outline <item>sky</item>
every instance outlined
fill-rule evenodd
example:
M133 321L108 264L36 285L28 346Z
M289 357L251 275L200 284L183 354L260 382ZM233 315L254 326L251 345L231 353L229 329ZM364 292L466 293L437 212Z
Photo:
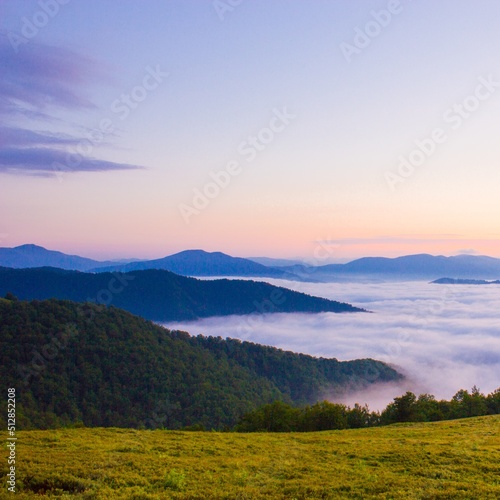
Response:
M187 249L199 248L243 257L260 256L307 259L321 253L328 262L341 262L364 256L394 256L421 253L452 255L463 253L500 256L498 185L500 181L500 143L497 138L500 122L500 2L493 0L380 0L160 0L36 0L2 0L0 8L0 246L12 247L27 243L93 258L157 258Z
M288 287L317 296L348 302L373 313L261 314L204 319L194 322L174 323L166 324L168 328L189 331L192 335L199 334L234 338L312 355L343 360L373 358L390 364L407 377L404 381L388 384L377 384L370 389L356 393L326 395L333 401L367 404L373 409L381 410L395 398L409 390L417 394L431 393L438 399L450 399L461 389L471 390L475 384L485 395L497 389L500 372L500 338L498 326L500 319L500 297L497 290L488 286L451 286L431 284L424 282L374 283L305 283L271 280L273 284Z

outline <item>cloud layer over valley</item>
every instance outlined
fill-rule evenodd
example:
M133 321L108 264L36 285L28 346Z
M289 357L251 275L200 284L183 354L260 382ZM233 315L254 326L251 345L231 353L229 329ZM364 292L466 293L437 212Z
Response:
M369 310L373 313L337 314L332 313L314 314L261 314L204 319L196 322L168 324L166 327L185 330L194 335L198 334L237 338L316 356L333 357L342 360L370 357L395 365L408 379L397 386L379 387L368 392L350 395L341 399L348 403L369 403L371 408L380 409L407 389L418 393L432 393L438 398L451 398L459 388L470 389L475 384L484 392L490 392L500 386L500 286L453 285L449 286L417 282L383 283L331 283L325 284L289 282L280 280L267 280L271 283L314 295L350 303Z

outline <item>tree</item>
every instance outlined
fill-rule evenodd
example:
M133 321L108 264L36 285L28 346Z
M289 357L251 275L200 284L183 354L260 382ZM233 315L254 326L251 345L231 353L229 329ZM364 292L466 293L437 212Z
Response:
M370 413L369 409L367 405L360 406L357 402L352 409L349 408L347 412L347 422L349 428L360 428L367 427L371 425L374 425L377 420L378 422L378 416L373 413Z
M489 414L500 414L500 388L497 388L496 390L488 395L485 400Z
M244 415L239 423L235 428L236 431L243 432L288 432L297 430L297 426L298 410L280 401L275 401L274 403L268 404Z
M485 415L488 413L488 406L485 397L476 386L473 386L470 394L467 390L460 390L453 396L451 405L452 407L452 418L462 418Z
M302 413L299 429L305 431L320 431L327 430L344 429L348 427L347 410L344 405L331 403L327 401L323 401L310 406L305 407Z
M404 396L394 398L393 403L390 403L382 413L381 418L382 424L387 424L399 422L406 422L415 421L417 406L416 402L417 398L412 392L408 391Z
M433 395L429 394L421 394L418 398L415 409L415 417L417 421L436 421L443 420L444 417L440 407L440 405Z

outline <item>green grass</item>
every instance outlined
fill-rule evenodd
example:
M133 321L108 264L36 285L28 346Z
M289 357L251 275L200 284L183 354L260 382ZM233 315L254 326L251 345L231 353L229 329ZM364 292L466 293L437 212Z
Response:
M147 431L116 429L69 429L18 432L17 451L18 491L15 497L8 493L3 482L0 498L40 498L41 493L49 497L99 499L258 499L265 498L288 499L500 499L500 415L434 423L397 425L378 428L310 433L272 434L244 434L207 432ZM1 464L3 478L6 472L6 452Z

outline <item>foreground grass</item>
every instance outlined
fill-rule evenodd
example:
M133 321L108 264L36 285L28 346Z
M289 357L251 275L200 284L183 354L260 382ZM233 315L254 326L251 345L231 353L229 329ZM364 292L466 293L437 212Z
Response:
M33 498L38 496L91 499L259 499L263 498L290 499L496 499L500 498L500 415L470 419L424 424L405 424L379 428L311 433L275 434L249 434L127 430L121 429L69 429L19 432L17 444L18 487L15 496L7 491L3 480L0 498ZM1 471L4 478L6 473L6 453L2 453Z

